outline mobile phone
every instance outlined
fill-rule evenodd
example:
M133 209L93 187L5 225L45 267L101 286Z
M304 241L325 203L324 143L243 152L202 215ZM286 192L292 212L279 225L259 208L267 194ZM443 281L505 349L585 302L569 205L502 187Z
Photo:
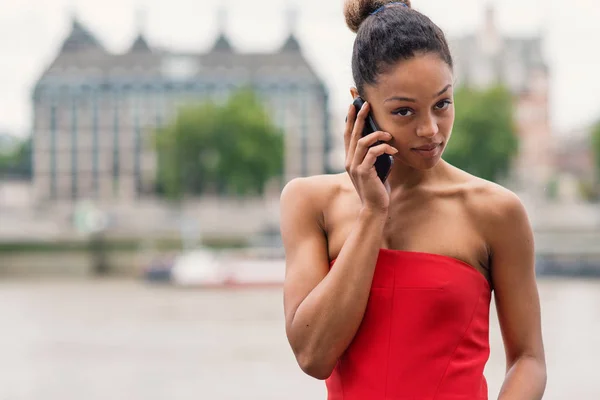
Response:
M385 182L390 172L391 168L393 164L393 157L387 154L383 154L378 156L374 165L378 176L382 182ZM370 112L365 119L365 122L362 134L363 137L379 130ZM360 97L356 97L353 102L353 104L356 110L357 115L364 103L364 100ZM385 142L377 141L373 146L378 145Z

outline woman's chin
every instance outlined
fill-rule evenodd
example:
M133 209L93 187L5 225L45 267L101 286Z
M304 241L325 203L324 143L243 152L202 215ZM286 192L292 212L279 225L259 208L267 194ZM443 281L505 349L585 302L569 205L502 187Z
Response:
M437 157L425 159L416 159L411 160L411 167L417 170L426 171L431 169L438 165L441 160L440 156Z
M426 159L419 158L415 159L414 157L404 158L394 157L394 164L398 165L401 169L406 168L411 169L417 171L425 171L430 170L437 166L441 160L441 157L438 157Z

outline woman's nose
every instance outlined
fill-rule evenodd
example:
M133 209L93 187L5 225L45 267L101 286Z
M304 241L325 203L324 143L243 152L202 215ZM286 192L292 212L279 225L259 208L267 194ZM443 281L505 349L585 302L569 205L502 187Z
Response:
M417 136L422 137L427 137L425 138L433 137L439 132L439 128L436 120L433 115L428 115L422 119L419 123L417 130Z

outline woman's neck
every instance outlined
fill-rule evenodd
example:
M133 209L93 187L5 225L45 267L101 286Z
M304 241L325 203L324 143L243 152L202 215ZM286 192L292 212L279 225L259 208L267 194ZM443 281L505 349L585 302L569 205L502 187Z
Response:
M402 191L429 184L443 176L446 171L446 164L442 159L433 168L426 170L418 170L396 162L392 168L387 180L392 191Z

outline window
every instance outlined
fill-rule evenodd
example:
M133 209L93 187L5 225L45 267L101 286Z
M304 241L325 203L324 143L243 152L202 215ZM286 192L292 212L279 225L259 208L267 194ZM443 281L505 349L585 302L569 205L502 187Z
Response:
M52 104L50 108L50 174L50 199L56 199L57 193L57 180L56 159L56 155L57 151L56 146L57 121L56 114L56 105Z
M93 92L92 95L92 188L94 197L97 198L99 194L99 142L98 109L99 105L98 96L98 92Z
M77 199L78 195L78 184L77 179L78 175L78 147L77 143L78 127L78 114L77 101L75 97L73 97L71 107L71 199Z

